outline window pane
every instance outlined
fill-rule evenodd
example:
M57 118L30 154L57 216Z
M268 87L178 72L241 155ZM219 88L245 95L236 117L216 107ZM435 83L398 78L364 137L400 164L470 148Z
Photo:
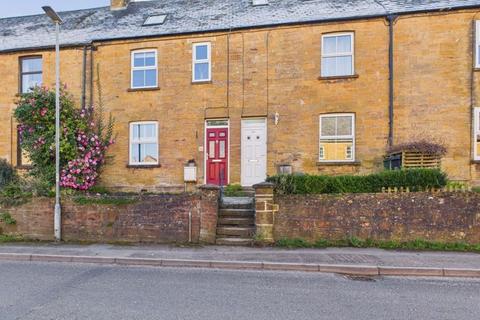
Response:
M145 82L144 78L145 72L144 70L136 70L134 71L133 72L133 87L143 87L145 86Z
M345 57L337 57L336 60L337 61L336 66L336 75L351 75L353 74L352 65L352 58L351 56L347 56Z
M334 117L322 117L321 120L321 135L324 136L335 136L336 132L336 118Z
M341 135L343 136L348 135L352 135L352 117L350 116L340 116L338 117L337 118L337 135Z
M209 63L199 63L195 64L195 80L208 80L209 78Z
M155 124L144 124L140 125L140 138L145 139L149 139L156 138L156 128Z
M158 159L158 146L159 145L151 143L153 144L141 144L141 158L140 158L142 163L157 163Z
M208 59L208 46L206 45L200 45L195 47L196 53L196 60Z
M225 141L223 140L222 139L219 143L219 157L221 158L225 158Z
M140 127L140 125L133 125L133 136L135 139L140 137L139 133Z
M155 53L153 52L149 52L145 53L145 66L155 66L156 64L155 57Z
M145 65L145 53L135 53L134 56L134 67L144 67Z
M140 144L132 144L131 147L132 151L131 152L131 162L136 163L140 162Z
M332 58L323 58L322 61L322 76L328 77L329 76L335 76L336 74L336 58L334 57L330 57Z
M33 87L42 85L42 74L31 74L29 75L23 75L22 78L22 89L23 93L30 92Z
M351 43L351 37L350 35L346 35L344 36L338 36L337 39L337 53L348 53L352 52Z
M145 86L147 86L152 87L157 85L156 76L157 70L146 70L145 73Z
M324 46L323 50L324 54L335 54L336 52L336 37L324 37L323 46Z
M22 72L41 72L42 70L42 58L35 58L33 59L23 59L22 62Z
M215 158L215 141L209 141L209 158Z

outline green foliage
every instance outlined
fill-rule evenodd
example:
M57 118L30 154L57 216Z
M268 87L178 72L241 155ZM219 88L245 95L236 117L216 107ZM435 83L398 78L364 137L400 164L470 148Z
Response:
M79 196L72 198L74 202L80 205L128 205L137 203L140 200L137 198L116 197L106 196L89 197L85 196Z
M418 250L441 251L479 252L480 252L480 244L468 244L464 242L441 242L429 241L422 239L418 239L411 241L397 241L393 240L387 241L383 241L368 239L362 239L355 237L349 237L345 239L335 240L330 240L320 239L313 243L312 243L300 238L289 239L285 238L279 240L274 244L279 247L290 248L316 248L339 247L372 248L377 248L395 250L401 249L404 250Z
M7 225L14 225L16 224L16 220L7 212L8 213L1 213L0 216L0 221L4 222Z
M228 197L235 197L242 196L243 194L242 190L242 186L238 184L229 184L231 185L227 185L224 189L224 195Z
M91 107L79 109L75 107L72 97L63 88L60 92L60 105L61 109L60 120L61 125L60 132L60 163L61 173L60 182L62 187L78 190L87 190L95 185L102 167L105 162L105 154L108 147L114 142L113 135L114 120L111 115L106 123L103 118L103 104L97 109ZM35 87L32 91L21 95L17 104L14 116L19 124L19 136L22 147L27 152L32 163L31 176L53 187L55 180L55 91L40 87Z
M18 178L16 171L12 165L8 163L5 159L0 159L0 190L4 188L7 185L17 180Z
M48 182L53 186L55 179L55 91L44 88L36 87L30 92L21 95L14 112L14 116L20 125L19 129L22 147L28 153L32 163L31 175ZM73 98L63 90L61 90L60 100L61 110L60 120L62 133L61 137L60 160L61 167L64 167L70 159L75 159L77 152L76 134L78 130L87 130L88 126L83 119L80 118L73 102Z
M10 235L6 235L0 234L0 243L16 242L20 242L23 241L23 238L19 236Z
M276 245L280 247L293 248L311 248L312 246L310 243L303 239L299 238L290 239L286 238L285 238L278 240L276 243Z
M347 175L343 176L301 175L278 175L267 178L267 181L275 184L275 191L280 194L328 194L351 193L374 193L381 192L383 188L394 188L409 187L411 191L420 191L429 188L440 188L445 186L448 180L445 174L437 169L410 169L408 170L402 170L384 171L379 173L362 176Z
M3 188L0 193L0 204L6 206L18 206L23 204L29 201L32 196L32 193L24 189L22 183L11 183Z

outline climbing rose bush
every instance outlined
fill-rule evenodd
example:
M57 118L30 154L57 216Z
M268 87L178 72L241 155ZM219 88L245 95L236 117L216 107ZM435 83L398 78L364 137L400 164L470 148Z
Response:
M106 124L104 123L102 106L97 110L93 107L79 109L75 107L72 96L63 88L60 93L61 116L60 159L61 175L60 180L61 186L78 190L87 190L94 186L98 180L102 166L106 163L106 150L114 143L113 134L114 121L111 116ZM30 174L47 182L53 186L55 182L55 91L44 87L35 87L31 92L23 94L19 97L14 115L18 123L19 137L22 148L26 151L32 161L32 168Z

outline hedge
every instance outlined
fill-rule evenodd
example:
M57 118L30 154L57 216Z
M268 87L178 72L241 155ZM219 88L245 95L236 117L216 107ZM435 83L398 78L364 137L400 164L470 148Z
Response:
M402 170L384 171L379 173L361 176L346 175L342 176L308 175L309 174L278 175L267 178L267 181L275 184L275 192L279 194L327 194L350 193L375 193L382 192L382 188L407 187L413 192L428 189L445 187L448 181L446 174L437 169L409 169L407 170Z

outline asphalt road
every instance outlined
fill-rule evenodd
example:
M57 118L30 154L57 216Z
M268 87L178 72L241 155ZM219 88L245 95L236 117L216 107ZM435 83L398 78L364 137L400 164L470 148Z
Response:
M70 264L14 262L0 262L0 320L21 319L49 320L54 319L93 319L97 320L110 319L183 319L261 320L306 319L369 319L436 319L480 319L480 280L466 279L402 278L354 279L338 275L285 272L229 271L221 270L152 268Z

